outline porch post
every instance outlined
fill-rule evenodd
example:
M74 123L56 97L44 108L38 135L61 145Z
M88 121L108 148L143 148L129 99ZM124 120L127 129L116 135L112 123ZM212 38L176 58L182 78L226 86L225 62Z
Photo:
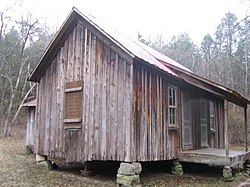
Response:
M224 129L225 127L224 132L224 136L225 146L225 150L226 156L229 156L229 146L228 131L228 102L225 98L224 103Z
M247 120L247 105L245 109L244 107L244 118L245 132L245 150L247 153L248 149L248 135Z

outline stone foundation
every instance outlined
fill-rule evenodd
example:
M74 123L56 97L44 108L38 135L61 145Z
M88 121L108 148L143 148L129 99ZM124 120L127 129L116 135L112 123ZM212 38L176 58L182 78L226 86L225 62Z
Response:
M142 170L141 164L139 163L121 163L119 168L118 171L116 182L119 186L134 187L134 186L138 187L141 186L140 183L140 178L139 176Z
M182 176L184 174L182 166L177 160L173 160L172 173L174 176Z
M234 178L232 172L232 168L231 170L230 166L225 166L223 169L223 180L226 182L230 182L234 180Z
M247 160L245 163L244 161L243 168L244 175L249 176L250 176L250 160Z
M47 156L36 154L36 162L46 161L47 160Z
M47 159L47 156L43 155L36 154L36 164L39 168L40 167L48 169L56 169L59 167L55 164L57 163L54 163Z
M35 164L39 167L40 167L44 168L49 169L49 170L54 168L52 162L48 160L43 160L45 161L40 161Z
M80 170L81 175L85 176L88 177L86 176L91 176L92 175L92 171L90 170L90 166L89 162L85 161L87 162L84 162L84 170Z

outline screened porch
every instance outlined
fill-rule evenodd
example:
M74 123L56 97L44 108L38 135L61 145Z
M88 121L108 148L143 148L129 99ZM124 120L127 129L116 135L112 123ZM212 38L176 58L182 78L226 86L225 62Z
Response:
M245 146L244 150L233 150L229 149L228 118L228 100L215 100L199 97L192 97L184 93L182 97L183 101L182 112L183 112L182 135L182 148L179 157L179 161L185 162L198 163L219 166L233 166L240 163L250 159L250 153L248 150L247 115L247 107L244 107L244 115L242 116L244 119L244 126L241 128L244 128L245 132L243 135L245 140Z

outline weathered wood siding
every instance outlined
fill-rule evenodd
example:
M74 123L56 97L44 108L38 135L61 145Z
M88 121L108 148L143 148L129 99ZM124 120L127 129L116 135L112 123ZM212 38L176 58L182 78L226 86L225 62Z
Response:
M26 130L26 146L33 151L34 151L34 145L35 133L34 129L35 131L35 111L36 107L28 107L27 123Z
M148 161L165 160L178 158L181 144L181 139L180 135L182 125L181 84L177 85L165 74L160 73L139 63L133 62L132 58L125 53L117 46L97 31L94 27L83 21L79 21L72 26L72 30L68 30L64 39L58 47L58 50L54 51L54 57L51 64L46 70L38 85L37 92L37 101L35 133L35 152L42 155L47 155L53 158L59 158L71 161L108 160L127 161ZM177 87L177 117L178 127L174 128L169 128L168 123L168 88L170 84ZM216 108L216 130L211 147L215 147L222 148L224 144L223 121L223 104L219 100L215 102ZM75 115L66 115L65 104L70 108L75 106L66 103L66 89L76 89L68 85L73 85L77 82L79 94L71 94L75 97L83 96L79 99L80 105L79 109L82 113ZM76 128L72 131L70 121L72 116L80 120L75 121ZM70 118L65 121L65 116ZM65 129L65 123L67 123L67 129Z
M134 66L133 82L134 86L134 97L133 110L134 115L133 132L135 145L134 148L134 153L136 160L143 161L151 161L172 159L178 157L179 143L179 129L168 129L168 89L169 81L161 76L140 66ZM178 120L178 125L180 122ZM178 101L179 103L179 96Z
M55 57L38 84L36 122L36 152L42 155L47 155L54 158L61 158L67 161L106 160L131 160L131 138L130 126L132 122L132 88L132 78L133 74L132 61L126 60L116 52L114 45L110 47L100 38L101 34L96 32L93 28L87 29L82 22L78 22L68 36L60 48ZM64 129L65 84L73 81L83 81L82 118L82 126L80 130L72 131Z

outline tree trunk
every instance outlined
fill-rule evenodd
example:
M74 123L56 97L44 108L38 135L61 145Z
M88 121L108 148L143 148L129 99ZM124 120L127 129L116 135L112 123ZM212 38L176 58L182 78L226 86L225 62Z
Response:
M10 135L11 120L10 119L11 113L13 106L13 102L16 95L17 91L20 81L21 76L23 72L23 68L25 63L27 59L23 59L21 63L19 71L16 82L15 86L12 90L11 94L10 101L7 112L6 117L4 124L4 134L2 134L6 137ZM13 87L12 84L11 86Z
M35 86L37 84L33 84L32 87L31 87L23 98L14 116L12 122L11 120L11 124L14 124L16 120L21 109L24 102L27 98Z

